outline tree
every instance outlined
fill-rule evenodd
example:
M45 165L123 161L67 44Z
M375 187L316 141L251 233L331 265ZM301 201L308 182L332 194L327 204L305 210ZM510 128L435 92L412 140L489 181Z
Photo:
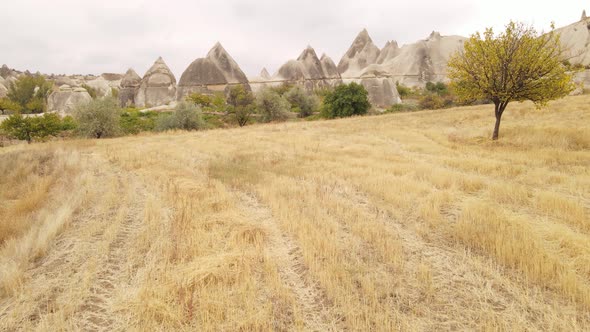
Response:
M256 105L258 112L262 115L261 122L285 121L288 117L288 112L290 108L289 102L283 97L273 90L268 88L264 88L257 93L256 100Z
M51 92L52 88L52 83L45 80L44 76L38 75L23 75L8 87L8 91L7 95L8 99L20 106L23 113L41 113L46 110L47 98Z
M32 117L24 117L19 114L14 114L0 124L0 130L10 138L22 140L26 140L29 144L35 139L43 139L50 136L55 136L61 131L69 129L70 123L62 122L59 116L53 113L46 113L42 116Z
M9 99L5 97L6 98L0 98L0 112L5 113L5 111L19 112L23 109L22 108L18 103L14 102Z
M496 120L492 140L498 140L501 117L509 102L530 100L538 107L543 107L548 101L567 96L575 87L571 76L563 64L566 59L566 49L560 44L560 35L553 31L539 35L533 27L528 27L521 23L510 22L502 33L496 36L491 28L487 28L483 36L476 32L464 45L464 49L451 57L448 66L448 74L452 82L452 87L459 98L465 101L490 100L494 103Z
M120 133L120 124L121 110L118 101L111 97L105 97L103 98L98 98L88 103L78 105L74 111L73 115L78 124L78 131L80 135L87 137L95 138L99 139L105 137L111 137Z
M201 107L207 107L211 105L213 101L213 99L211 96L204 94L197 93L193 93L185 97L186 101L194 104Z
M227 102L228 106L227 111L230 114L232 114L239 126L242 127L247 124L255 110L254 103L254 97L250 91L245 89L243 85L231 86L228 95Z
M319 98L306 92L301 86L297 85L292 88L284 95L291 105L293 109L299 109L299 116L303 118L312 115L315 110L319 107Z
M160 116L157 121L156 126L156 130L161 131L176 129L185 130L189 131L203 129L205 124L202 118L202 113L200 107L188 102L181 102L176 106L175 110L172 114Z
M371 105L368 99L368 91L361 85L353 82L349 84L343 84L338 86L324 98L324 106L321 113L327 118L346 117L356 115L362 115L367 113L371 106Z

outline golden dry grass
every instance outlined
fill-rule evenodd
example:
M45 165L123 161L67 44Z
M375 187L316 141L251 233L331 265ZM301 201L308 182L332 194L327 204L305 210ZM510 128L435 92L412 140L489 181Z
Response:
M494 118L489 106L318 122L264 125L238 129L142 136L98 141L73 141L0 149L1 190L0 195L0 330L194 330L249 331L272 330L434 331L457 330L506 331L584 331L590 327L590 95L563 99L538 112L528 103L511 105L504 118L500 142L489 141Z

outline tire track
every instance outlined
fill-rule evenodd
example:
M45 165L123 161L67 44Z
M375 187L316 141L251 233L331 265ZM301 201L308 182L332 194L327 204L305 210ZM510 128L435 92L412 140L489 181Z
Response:
M333 311L329 300L319 285L310 278L307 267L304 261L301 249L293 238L281 230L277 222L272 216L271 211L262 205L254 195L242 192L235 192L240 204L240 210L244 212L246 218L264 227L269 235L269 245L266 249L267 253L277 265L282 282L291 290L297 301L298 308L303 317L305 330L312 331L320 331L343 330L337 326L340 319Z

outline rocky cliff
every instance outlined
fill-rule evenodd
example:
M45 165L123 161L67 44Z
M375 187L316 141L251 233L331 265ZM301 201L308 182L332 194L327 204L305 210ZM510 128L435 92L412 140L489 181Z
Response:
M135 104L139 107L144 107L164 105L176 100L176 80L173 74L162 58L160 56L150 69L146 73L143 78L135 96Z

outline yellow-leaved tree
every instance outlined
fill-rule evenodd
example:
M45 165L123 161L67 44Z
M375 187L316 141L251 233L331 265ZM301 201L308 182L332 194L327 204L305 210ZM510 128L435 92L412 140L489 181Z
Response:
M464 101L489 100L494 103L496 121L492 139L498 139L501 116L510 102L530 100L538 107L544 106L548 101L564 97L575 89L575 85L564 63L567 58L567 51L561 44L559 34L553 31L545 34L538 34L535 29L520 23L510 22L502 33L495 35L492 29L488 28L483 35L479 33L474 34L465 43L463 49L452 56L448 64L448 73L452 86L458 97Z

